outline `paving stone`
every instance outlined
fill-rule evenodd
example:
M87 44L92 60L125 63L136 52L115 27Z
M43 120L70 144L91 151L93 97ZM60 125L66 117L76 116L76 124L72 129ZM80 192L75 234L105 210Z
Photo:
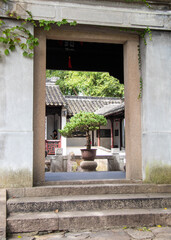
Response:
M162 237L156 237L152 240L171 240L171 237L169 236L166 236Z
M154 237L154 234L150 231L142 231L134 229L126 229L125 232L127 232L132 238L142 240L146 239L150 239Z
M65 235L66 239L73 240L73 239L78 240L83 240L89 238L89 237L91 233L89 232L90 233L84 232L80 232L82 233L66 233Z
M167 238L171 239L171 233L159 233L155 236L159 238L164 238L169 237Z
M171 227L153 227L149 229L155 234L155 235L159 233L170 233L171 235Z
M120 229L112 229L112 230L115 234L116 238L114 239L121 240L125 240L130 239L130 237L123 229L119 228Z
M52 233L44 235L38 236L40 235L36 235L35 237L35 240L51 240L60 239L64 239L64 232L59 232L61 233Z
M34 237L29 237L25 236L21 237L20 236L19 234L18 237L10 237L6 239L11 240L18 240L20 239L23 240L21 239L26 240L36 240L36 238ZM3 240L3 239L2 238L2 240ZM5 239L4 238L4 240L5 240Z
M101 231L101 230L95 232L85 231L77 232L73 232L63 233L65 232L50 233L45 235L41 235L41 236L35 234L34 236L22 235L21 233L21 239L28 240L66 240L64 239L73 240L82 240L86 239L95 240L135 240L171 240L171 227L164 227L160 228L154 227L149 229L153 232L147 231L141 231L134 229L130 228L123 230L122 228L118 228L114 229ZM17 240L17 234L15 234L16 235L7 239L9 240ZM155 237L153 233L154 232L155 232Z
M119 230L113 230L99 231L95 233L93 233L90 235L90 239L95 240L111 240L115 239L120 240L130 240L130 237L121 229Z

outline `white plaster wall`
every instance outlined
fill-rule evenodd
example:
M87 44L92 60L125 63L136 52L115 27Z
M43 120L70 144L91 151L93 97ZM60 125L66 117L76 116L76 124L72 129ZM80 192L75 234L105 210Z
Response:
M142 66L143 76L143 87L142 110L142 141L143 175L144 179L146 174L146 169L149 165L161 162L165 164L171 165L171 32L152 31L152 42L147 37L147 47L142 42L141 46L142 58L143 68Z
M0 172L2 171L0 179L0 186L4 184L4 175L6 179L6 185L11 185L10 179L15 172L24 170L28 172L29 177L29 181L24 181L26 186L32 186L33 160L33 59L29 59L22 56L22 52L18 49L7 57L3 57L0 61ZM7 21L9 26L12 24L11 21ZM11 173L6 175L9 170ZM28 28L32 31L32 27Z
M83 137L79 138L76 137L72 138L67 138L67 146L85 146L86 144L86 138Z
M63 136L61 136L61 146L63 149L63 155L66 155L67 142L67 138ZM62 130L64 128L67 122L67 120L66 116L62 116L63 114L62 113L62 109L61 111L61 115L62 117L61 124Z

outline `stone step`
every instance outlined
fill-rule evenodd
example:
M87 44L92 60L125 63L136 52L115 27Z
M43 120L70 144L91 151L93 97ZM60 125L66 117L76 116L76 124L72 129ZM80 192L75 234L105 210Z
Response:
M171 226L171 209L116 209L109 209L111 210L89 211L60 212L56 213L55 212L39 213L18 213L12 214L8 217L7 222L7 229L9 233L37 232L42 231L57 231L64 230L68 231L75 230L85 230L90 229L94 230L103 229L107 229L118 226L123 227L130 226L128 227L147 226L145 227L158 225L167 226Z
M57 210L61 212L68 211L83 211L96 210L119 209L128 208L132 209L137 208L148 208L146 209L155 208L171 208L171 194L169 193L161 194L151 193L149 194L113 194L93 195L89 195L83 196L85 195L66 196L44 197L30 197L9 199L7 202L7 208L8 214L15 212L48 212Z
M99 194L121 194L150 193L171 193L171 185L165 185L143 184L118 184L114 183L84 184L80 185L76 183L75 185L70 185L50 186L44 187L22 188L7 189L8 198L29 197L42 197L72 195L89 195L94 194L92 195Z

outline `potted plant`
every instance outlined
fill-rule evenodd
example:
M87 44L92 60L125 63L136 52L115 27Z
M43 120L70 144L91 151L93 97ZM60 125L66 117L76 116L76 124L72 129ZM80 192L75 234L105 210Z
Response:
M101 127L99 126L105 126L107 123L107 121L105 117L94 113L86 112L81 112L79 113L74 115L70 120L71 121L67 123L63 129L58 131L65 137L72 137L72 134L77 131L86 133L86 149L81 149L82 153L82 158L85 160L94 160L94 159L96 155L96 149L91 149L91 138L90 131L97 130Z

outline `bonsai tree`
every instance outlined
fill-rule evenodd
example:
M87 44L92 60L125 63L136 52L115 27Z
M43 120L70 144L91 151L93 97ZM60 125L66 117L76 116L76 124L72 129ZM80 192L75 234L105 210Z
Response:
M105 117L94 113L86 112L81 112L79 113L74 115L70 120L71 121L67 123L63 129L58 131L65 137L72 137L72 134L77 131L86 132L86 143L87 149L91 149L91 140L90 131L97 130L101 127L99 126L103 126L107 125L107 121Z

